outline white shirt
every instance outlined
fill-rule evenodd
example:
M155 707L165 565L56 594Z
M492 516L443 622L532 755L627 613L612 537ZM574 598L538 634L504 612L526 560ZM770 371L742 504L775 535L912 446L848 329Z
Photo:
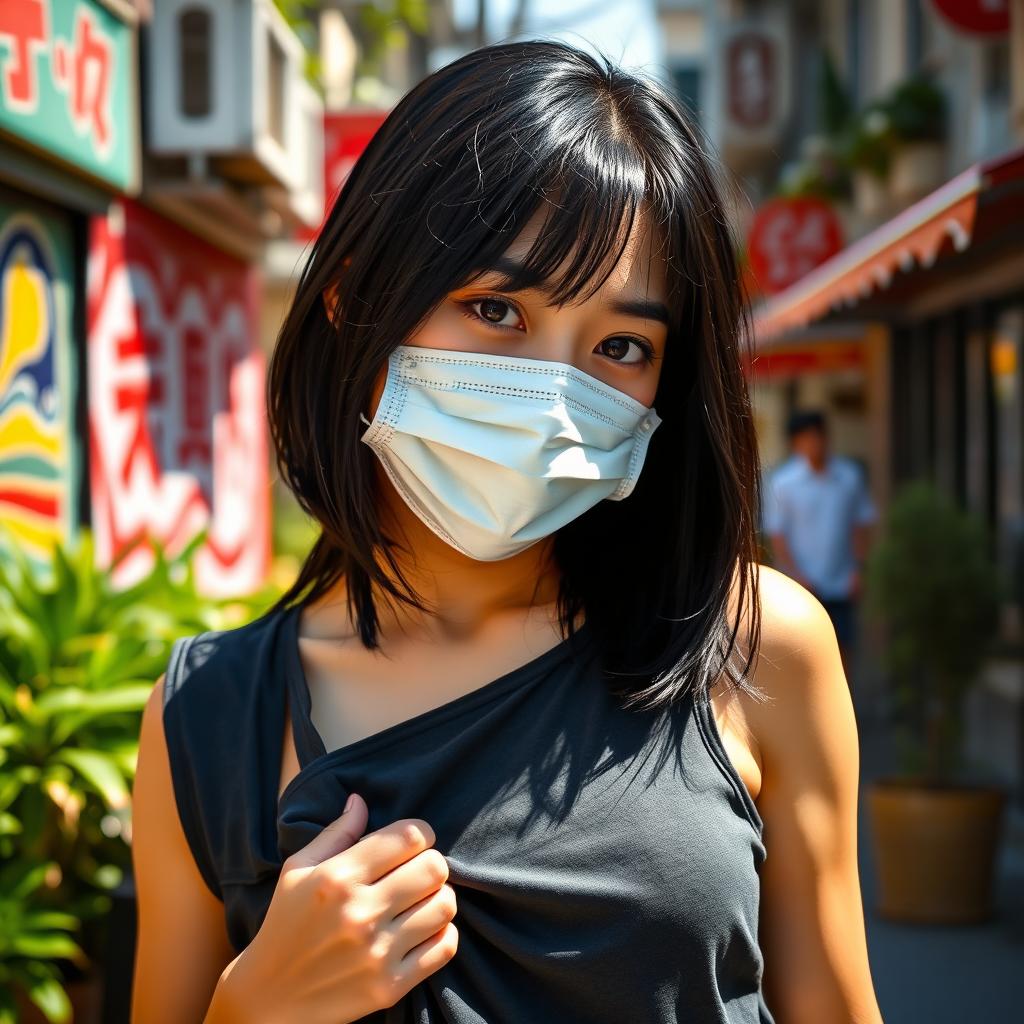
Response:
M860 465L849 457L829 454L821 472L816 472L803 455L794 452L766 477L764 489L763 530L768 535L781 533L785 538L797 568L819 598L841 598L849 596L856 566L852 543L853 525L874 523L878 517Z

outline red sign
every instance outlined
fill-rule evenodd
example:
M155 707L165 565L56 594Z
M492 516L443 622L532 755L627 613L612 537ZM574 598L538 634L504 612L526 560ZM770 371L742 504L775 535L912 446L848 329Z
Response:
M797 281L814 268L841 250L843 241L841 225L832 207L823 200L811 197L776 198L763 205L756 214L748 236L748 249L751 268L757 285L764 292L770 294L780 291Z
M138 204L126 201L113 203L106 216L92 218L88 264L87 317L90 466L93 524L101 565L132 549L114 572L115 585L129 584L152 569L150 542L158 542L173 557L204 527L209 535L195 557L197 585L210 596L233 596L254 590L265 580L270 555L268 462L265 432L263 355L255 344L259 282L256 272Z
M957 27L968 32L991 35L1008 33L1010 25L1010 0L933 0L935 6L942 15Z
M778 98L778 76L776 43L771 37L752 31L743 31L734 35L726 44L726 62L727 108L730 119L743 129L756 130L770 126L776 117Z
M390 111L384 110L331 112L324 115L324 171L325 219L354 165ZM300 240L307 241L317 236L323 223L315 229L302 229L296 234Z

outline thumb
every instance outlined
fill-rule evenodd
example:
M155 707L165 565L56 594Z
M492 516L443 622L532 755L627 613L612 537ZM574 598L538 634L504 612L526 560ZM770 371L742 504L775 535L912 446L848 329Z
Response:
M294 867L313 867L354 845L363 836L368 820L368 809L364 800L358 794L352 793L346 802L345 809L339 817L328 823L314 839L304 847L294 853L290 859Z

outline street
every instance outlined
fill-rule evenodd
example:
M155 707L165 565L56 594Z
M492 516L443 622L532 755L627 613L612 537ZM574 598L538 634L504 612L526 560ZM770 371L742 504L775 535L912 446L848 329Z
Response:
M873 911L875 884L864 783L885 773L892 762L888 732L871 711L873 700L855 698L860 733L862 786L859 821L859 857L871 969L880 1008L886 1024L962 1024L1011 1022L1022 1019L1020 984L1024 960L1024 815L1020 808L1009 810L998 868L994 920L982 925L955 927L900 925L880 919Z

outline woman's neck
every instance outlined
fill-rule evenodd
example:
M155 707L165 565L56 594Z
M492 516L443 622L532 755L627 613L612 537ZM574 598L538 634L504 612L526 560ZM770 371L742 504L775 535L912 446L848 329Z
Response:
M472 559L450 546L426 526L397 495L389 483L381 481L383 533L397 540L392 552L404 578L425 606L425 612L388 597L375 587L374 598L379 620L379 633L382 641L399 634L424 640L451 641L470 639L491 627L513 620L555 621L560 575L553 556L553 538L547 538L508 558L489 562ZM343 579L317 603L318 632L331 632L336 636L351 629L345 609L345 583ZM397 583L397 577L384 558L377 559L386 576Z
M402 604L394 608L382 607L382 633L390 627L451 640L470 636L496 620L538 613L552 614L558 594L559 576L555 568L550 540L540 542L514 556L495 562L476 561L458 552L420 524L429 537L418 536L414 545L404 545L395 555L405 579L425 605L426 613ZM392 577L389 567L384 571Z

